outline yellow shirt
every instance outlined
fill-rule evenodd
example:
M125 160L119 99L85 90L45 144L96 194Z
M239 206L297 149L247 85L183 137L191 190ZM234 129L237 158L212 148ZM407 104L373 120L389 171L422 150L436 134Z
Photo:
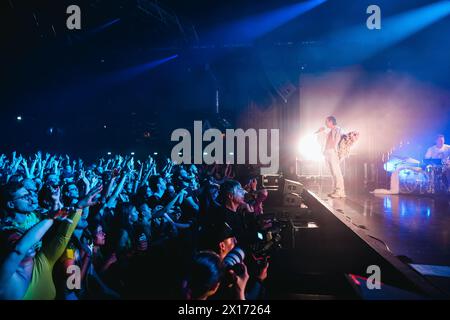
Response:
M62 222L57 231L55 237L46 243L44 243L41 250L34 259L34 263L31 281L23 299L26 300L53 300L56 296L56 289L53 281L52 274L54 265L64 252L69 241L80 219L82 213L82 209L78 209L69 215L69 218L74 222L70 224L66 221Z

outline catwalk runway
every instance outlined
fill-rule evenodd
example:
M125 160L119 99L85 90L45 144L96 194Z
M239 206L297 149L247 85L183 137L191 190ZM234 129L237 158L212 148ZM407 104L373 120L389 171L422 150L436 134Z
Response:
M302 181L308 189L316 194L339 214L341 214L354 225L364 229L368 235L382 241L394 255L399 256L404 261L417 266L416 270L420 267L420 273L428 275L431 280L446 291L450 291L450 197L443 196L439 197L404 195L373 195L366 191L349 190L346 199L331 199L327 195L330 191L327 187L328 181L321 182L316 180Z

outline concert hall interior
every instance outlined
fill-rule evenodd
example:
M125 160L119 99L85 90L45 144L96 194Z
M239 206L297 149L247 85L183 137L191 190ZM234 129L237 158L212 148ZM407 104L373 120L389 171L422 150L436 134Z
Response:
M218 1L194 0L75 0L33 1L7 0L0 11L2 34L0 106L0 300L282 300L450 300L450 24L450 0L238 0Z

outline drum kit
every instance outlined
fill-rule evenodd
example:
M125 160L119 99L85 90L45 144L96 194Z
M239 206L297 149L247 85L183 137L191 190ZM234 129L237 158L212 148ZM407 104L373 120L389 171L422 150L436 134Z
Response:
M450 181L448 181L448 177L450 177L450 159L443 160L437 159L426 159L422 162L408 158L401 161L396 165L401 165L401 168L399 172L400 192L402 193L415 194L446 194L450 195Z

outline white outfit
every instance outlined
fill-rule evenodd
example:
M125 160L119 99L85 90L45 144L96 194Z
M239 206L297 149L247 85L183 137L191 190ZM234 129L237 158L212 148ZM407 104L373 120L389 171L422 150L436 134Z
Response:
M450 145L445 144L440 148L439 148L435 145L429 148L428 149L425 155L425 159L448 159L446 158L450 157Z
M324 157L329 169L333 179L334 194L341 196L345 196L344 178L343 177L340 165L340 161L338 155L337 148L342 135L342 131L340 127L335 127L329 132L327 136L327 140L325 144Z

